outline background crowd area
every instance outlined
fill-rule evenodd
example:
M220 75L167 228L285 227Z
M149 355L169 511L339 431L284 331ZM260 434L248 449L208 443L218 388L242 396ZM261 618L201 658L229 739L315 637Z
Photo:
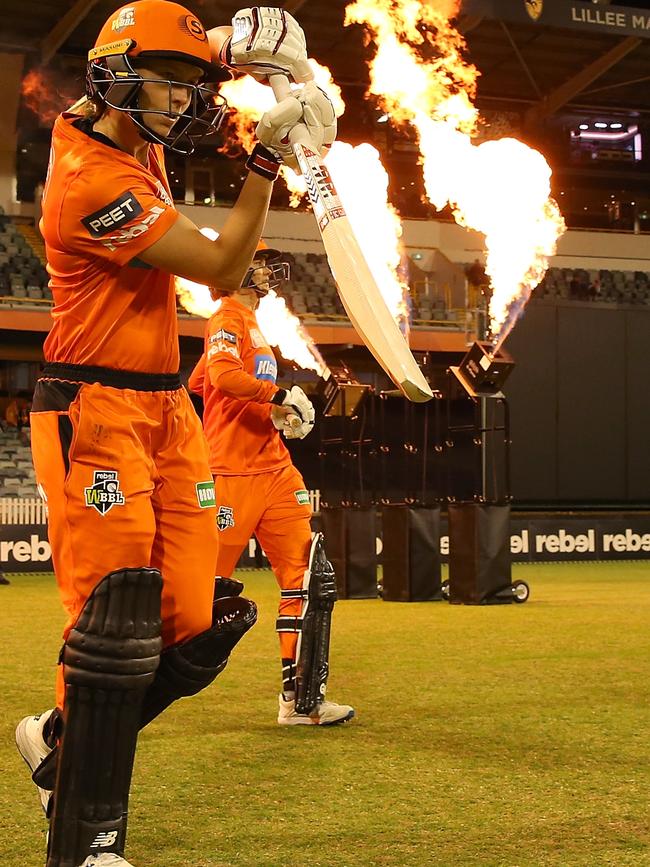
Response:
M490 280L481 261L477 259L472 262L448 262L442 279L434 272L427 272L405 254L402 272L408 274L408 292L406 308L412 326L464 330L473 314L486 308L491 293ZM0 307L49 307L53 303L46 270L45 248L39 232L30 218L12 218L0 212ZM533 293L533 298L554 298L596 303L615 304L650 305L650 272L642 271L556 267L551 267ZM277 290L293 313L304 320L343 321L347 318L324 253L284 251L282 258L290 264L291 278ZM179 305L179 313L186 313Z

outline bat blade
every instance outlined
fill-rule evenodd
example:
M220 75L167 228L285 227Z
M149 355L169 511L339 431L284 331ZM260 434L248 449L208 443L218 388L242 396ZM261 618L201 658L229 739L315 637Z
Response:
M432 393L383 297L354 233L327 169L316 152L306 144L294 143L294 150L307 185L309 196L322 238L330 267L337 284L340 298L353 325L377 361L409 400L421 403L432 398Z

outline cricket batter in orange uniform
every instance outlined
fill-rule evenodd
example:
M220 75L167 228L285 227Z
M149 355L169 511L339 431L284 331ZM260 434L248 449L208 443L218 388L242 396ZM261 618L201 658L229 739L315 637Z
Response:
M257 144L247 162L249 174L217 242L212 242L174 208L164 166L164 148L190 154L201 137L217 129L226 107L216 88L225 70L214 62L204 25L187 9L167 0L140 0L117 10L105 24L88 58L86 112L66 112L55 121L42 224L54 301L53 326L44 346L46 363L35 392L31 420L33 457L38 482L49 507L49 531L57 582L68 617L60 659L56 710L22 720L16 732L18 748L33 772L50 822L47 867L131 867L124 856L128 797L138 731L176 699L201 691L223 670L232 648L256 619L255 604L239 597L214 599L214 569L218 540L213 482L201 427L179 378L179 355L173 274L237 289L249 267L266 217L272 186L284 155L291 158L287 132L303 119L320 144L335 137L334 113L324 93L309 85L267 113ZM261 78L272 70L292 75L297 58L303 63L304 36L297 22L274 7L257 7L251 28L251 10L241 12L238 30L222 48L226 63Z
M281 437L302 438L313 429L314 407L297 385L288 391L276 386L277 362L260 329L254 313L260 297L268 292L270 276L278 280L287 275L288 265L278 262L279 254L261 242L247 278L236 292L212 289L213 298L221 298L220 306L208 322L204 353L190 377L189 387L204 399L204 424L216 493L219 552L216 560L217 596L222 578L230 579L240 556L253 533L267 555L282 591L276 627L280 638L283 689L279 696L279 725L333 725L353 718L354 708L325 700L331 610L336 597L334 575L324 553L321 533L312 542L310 497Z

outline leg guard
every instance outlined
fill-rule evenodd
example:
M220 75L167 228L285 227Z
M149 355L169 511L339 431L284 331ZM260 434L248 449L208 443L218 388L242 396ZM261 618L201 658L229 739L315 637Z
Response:
M225 667L232 649L257 620L257 607L250 600L237 596L226 596L215 600L213 607L213 624L211 628L187 641L164 650L160 658L160 664L153 682L147 692L142 709L141 727L145 726L174 701L182 697L194 695L209 685Z
M217 598L213 605L213 624L212 628L183 643L164 649L161 654L159 667L145 695L141 708L139 725L142 729L178 698L195 694L210 684L226 666L230 652L257 619L257 609L254 603L242 597L234 596ZM32 774L32 779L39 787L50 790L54 789L60 749L56 747Z
M90 855L124 852L129 791L143 698L158 666L161 648L161 574L153 569L113 571L99 583L87 601L62 651L66 688L63 733L58 752L58 764L49 840L47 867L77 867Z
M244 589L244 584L236 579L221 577L223 576L215 576L214 600L220 599L224 597L234 596L240 596Z
M303 588L302 630L299 635L296 653L296 690L295 709L298 714L310 714L318 704L324 700L329 669L329 648L332 610L337 597L334 571L325 554L323 533L317 533L312 543L308 568L305 573Z

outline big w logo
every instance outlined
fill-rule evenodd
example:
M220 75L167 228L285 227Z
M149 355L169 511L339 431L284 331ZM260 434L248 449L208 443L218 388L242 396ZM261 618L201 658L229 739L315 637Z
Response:
M273 356L267 355L257 355L255 358L255 378L275 382L277 375L277 365Z

